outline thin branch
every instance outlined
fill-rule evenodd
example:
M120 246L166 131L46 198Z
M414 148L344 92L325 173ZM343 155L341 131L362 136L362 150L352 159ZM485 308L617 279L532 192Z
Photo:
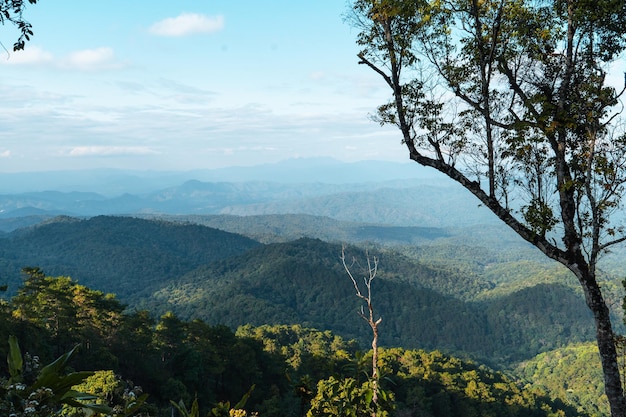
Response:
M371 68L372 69L382 77L393 90L393 83L391 79L384 71L379 68L373 63L367 59L363 53L356 54L360 60L358 63L360 64L364 64Z

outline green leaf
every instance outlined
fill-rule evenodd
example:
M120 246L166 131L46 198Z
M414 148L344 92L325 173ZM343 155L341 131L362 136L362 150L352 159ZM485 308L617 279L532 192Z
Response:
M69 359L78 347L78 345L71 350L62 355L53 362L47 365L43 368L41 370L38 378L34 385L34 389L47 386L45 383L50 381L51 379L54 380L58 379L58 376L65 367Z
M63 400L71 400L69 399L85 401L90 400L94 400L98 398L98 397L92 394L85 393L74 390L70 390L66 392L65 392L63 396L60 398Z
M9 352L7 358L8 368L9 366L10 382L12 383L17 382L21 380L23 365L23 361L21 353L18 342L16 336L10 335L8 340L9 346Z
M190 417L199 417L199 409L198 402L197 398L195 398L192 404L190 412Z
M365 392L365 404L370 405L372 401L373 397L373 390L369 389L368 388Z
M243 409L252 392L255 388L255 385L253 384L247 393L245 393L241 399L233 408L236 409Z
M75 408L80 409L90 410L96 413L107 415L111 415L113 411L109 406L101 404L85 403L80 402L72 399L68 399L68 400L63 402L63 403Z
M85 371L81 372L77 372L62 376L58 374L53 374L49 373L44 376L40 375L33 387L35 389L43 387L47 387L53 390L54 394L53 399L56 401L62 401L65 395L69 393L73 386L81 384L86 379L95 373L91 371Z
M388 399L387 392L383 390L379 390L379 395L380 397L383 401L387 401Z
M182 417L189 417L190 415L186 408L185 404L184 404L183 400L180 400L179 403L173 402L175 401L170 400L170 403L177 409L181 416Z

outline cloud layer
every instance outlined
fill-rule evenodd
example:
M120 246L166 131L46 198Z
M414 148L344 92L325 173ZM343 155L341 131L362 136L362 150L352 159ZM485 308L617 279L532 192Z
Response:
M114 52L112 48L106 47L99 47L101 48L90 49L78 51L71 53L62 63L64 67L86 71L100 70L105 69L114 69L117 65L115 62Z
M157 22L152 25L149 30L152 34L159 36L172 37L180 37L194 34L205 33L212 33L222 30L224 26L224 18L220 15L212 17L200 14L190 13L183 13L178 16L173 18L167 18Z
M69 152L68 155L76 157L87 156L112 156L135 155L144 155L157 154L159 153L147 147L141 146L80 146L72 148Z
M115 70L124 68L127 65L118 61L115 56L114 50L109 47L101 47L74 51L63 57L57 57L41 48L36 46L29 46L23 50L11 53L7 60L0 60L3 65L19 66L40 67L77 71L102 71Z

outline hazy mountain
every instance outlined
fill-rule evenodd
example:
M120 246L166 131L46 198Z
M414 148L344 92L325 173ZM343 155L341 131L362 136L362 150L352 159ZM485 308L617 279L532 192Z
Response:
M205 182L241 182L256 181L290 183L319 183L337 184L375 182L415 178L444 178L434 171L426 169L414 163L406 162L401 163L378 161L362 161L351 163L346 163L328 158L302 158L282 161L277 163L252 166L186 171L135 171L112 169L100 169L73 171L55 171L8 173L0 173L0 194L10 194L53 190L67 192L75 191L94 192L109 196L118 196L125 193L136 194L143 194L178 185L189 180L197 180Z
M443 185L438 187L423 183L424 179L398 182L347 184L299 183L293 184L262 182L205 182L191 180L182 184L145 194L124 194L114 197L108 197L95 193L50 191L0 195L0 217L5 218L19 217L25 214L85 216L152 213L169 214L224 214L247 215L272 214L305 214L330 217L339 220L383 225L429 227L446 227L482 224L497 224L495 217L484 208L478 206L470 195L458 187Z
M440 227L463 226L482 224L495 224L499 222L493 214L485 208L478 205L475 200L466 190L449 184L436 186L414 180L400 188L382 186L377 188L370 187L365 190L356 189L313 197L278 201L262 204L234 205L220 210L224 214L245 215L298 213L331 217L339 220L402 226Z
M330 217L304 214L268 214L243 216L233 215L145 215L146 218L164 219L170 221L195 223L247 236L264 243L284 242L304 237L310 237L333 242L368 242L384 244L413 244L431 242L449 237L455 234L445 228L410 226L404 227L336 220Z

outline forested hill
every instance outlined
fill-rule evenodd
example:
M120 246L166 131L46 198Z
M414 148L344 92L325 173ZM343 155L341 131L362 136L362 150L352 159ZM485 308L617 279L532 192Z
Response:
M8 284L11 293L21 284L20 269L26 266L38 266L51 275L64 275L73 277L83 284L118 294L126 301L128 296L160 288L164 283L177 278L201 265L242 253L261 244L253 240L236 234L193 224L181 224L124 217L100 216L88 219L60 217L39 225L14 231L0 239L0 284Z
M381 344L389 346L401 346L409 348L436 348L458 353L465 353L484 362L499 365L532 357L539 352L577 341L590 340L593 336L593 325L581 299L573 290L562 285L550 284L528 287L502 297L497 297L481 302L468 302L452 295L453 288L472 287L478 291L480 285L450 271L435 270L396 255L384 254L380 258L379 274L373 284L373 295L376 312L384 318L381 330ZM293 242L274 244L256 248L240 256L204 266L159 291L142 305L151 309L171 309L184 318L198 317L212 324L225 324L234 328L247 322L254 325L300 323L307 326L332 330L345 337L358 339L367 345L369 331L367 325L357 316L359 305L353 286L339 262L341 246L310 239L302 239Z
M0 239L0 284L7 282L11 293L20 283L20 268L35 265L51 276L70 276L82 284L114 293L132 309L145 307L157 315L171 309L185 319L200 318L211 324L225 324L233 328L245 324L300 324L334 331L343 336L367 342L368 328L356 314L359 305L352 286L339 260L342 246L310 238L265 245L245 237L198 225L120 217L99 216L91 219L57 218L41 225L17 230ZM592 324L582 299L572 288L544 280L538 285L529 275L527 283L501 292L493 290L498 281L452 261L425 263L389 250L377 251L380 269L373 288L376 311L383 317L380 340L384 345L443 350L468 355L494 365L501 365L531 357L540 352L575 342L590 340L593 334ZM350 255L363 256L364 249L350 248Z

